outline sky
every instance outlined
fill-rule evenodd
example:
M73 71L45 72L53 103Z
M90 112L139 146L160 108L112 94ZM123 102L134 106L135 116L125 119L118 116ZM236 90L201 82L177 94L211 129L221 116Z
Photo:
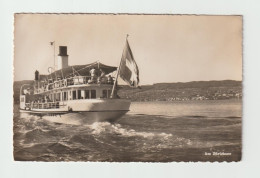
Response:
M34 73L36 69L42 74L48 74L48 67L53 66L54 55L53 48L50 44L51 41L55 41L55 54L58 55L58 46L68 46L69 65L75 65L86 64L98 61L107 65L118 66L120 61L125 44L126 35L129 34L128 40L140 72L140 85L167 82L182 82L197 81L220 80L242 80L242 16L209 16L187 15L151 15L85 14L16 14L14 26L14 81L34 79Z

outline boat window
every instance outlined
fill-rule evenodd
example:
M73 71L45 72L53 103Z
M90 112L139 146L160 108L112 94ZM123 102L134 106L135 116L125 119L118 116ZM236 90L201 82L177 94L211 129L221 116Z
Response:
M63 92L63 100L66 101L67 99L67 92Z
M78 99L82 99L81 96L81 90L77 90L78 94Z
M96 97L96 90L91 90L91 99L97 98Z
M107 98L107 90L103 90L102 97L103 98Z
M90 90L85 90L85 99L89 99L90 98L89 91Z
M60 101L60 93L56 93L56 101Z
M75 100L76 98L76 90L74 90L72 94L72 95L73 98L71 99Z
M69 100L72 100L72 91L69 91L70 95L69 93Z
M58 101L58 95L57 94L59 93L55 93L55 101Z
M110 98L112 91L110 90L108 90L108 98Z

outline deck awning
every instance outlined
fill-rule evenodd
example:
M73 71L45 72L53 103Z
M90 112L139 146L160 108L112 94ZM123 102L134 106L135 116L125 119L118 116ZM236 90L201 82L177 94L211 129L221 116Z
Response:
M40 75L40 80L47 80L53 78L59 77L62 78L71 77L75 75L79 76L90 76L90 75L89 71L93 68L97 69L98 72L102 70L105 74L108 74L117 70L117 67L111 66L106 65L98 62L94 62L94 63L83 65L78 65L70 66L66 68L58 70L50 74L46 75ZM98 70L99 69L101 70Z

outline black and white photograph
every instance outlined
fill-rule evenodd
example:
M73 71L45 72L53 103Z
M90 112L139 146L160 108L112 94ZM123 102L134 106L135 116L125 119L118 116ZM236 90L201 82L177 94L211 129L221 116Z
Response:
M213 162L237 162L241 160L242 154L242 119L243 93L242 89L243 37L243 15L196 15L152 14L70 13L14 13L13 106L13 161L62 162Z

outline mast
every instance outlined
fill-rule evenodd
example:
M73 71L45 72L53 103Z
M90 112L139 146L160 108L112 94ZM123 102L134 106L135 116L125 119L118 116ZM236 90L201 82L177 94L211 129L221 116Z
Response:
M124 47L121 59L120 58L120 63L118 68L115 80L113 86L110 98L113 98L114 97L114 93L118 78L120 69L121 68L122 58L125 51L125 47ZM126 43L127 41L127 39L129 35L127 34L126 39Z
M52 42L53 47L53 51L54 63L54 71L56 71L55 60L55 41Z

